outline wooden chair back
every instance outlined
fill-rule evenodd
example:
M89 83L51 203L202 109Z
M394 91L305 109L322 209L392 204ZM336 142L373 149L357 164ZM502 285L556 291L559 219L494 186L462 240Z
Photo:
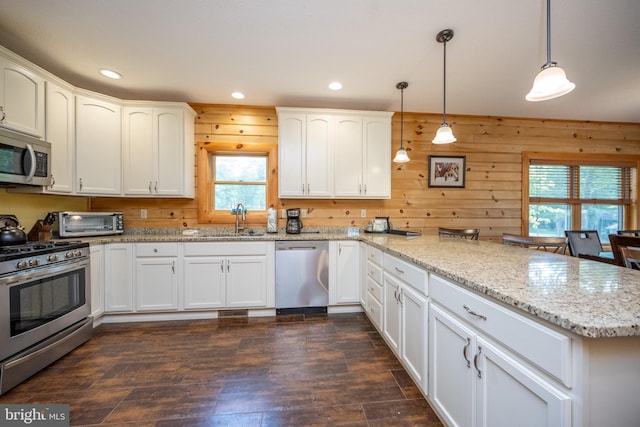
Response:
M617 233L618 235L627 236L640 237L640 230L618 230Z
M597 230L565 230L565 235L567 236L569 249L572 256L577 256L580 254L594 255L596 256L603 252L603 248Z
M452 237L456 237L471 240L478 240L480 231L479 229L455 229L445 228L439 227L438 232L439 236Z
M550 237L528 236L516 235L505 233L503 233L502 238L503 244L506 245L516 246L561 254L565 254L568 239L560 237Z
M619 265L634 269L640 269L640 237L630 236L626 236L615 234L610 234L609 237L613 254Z

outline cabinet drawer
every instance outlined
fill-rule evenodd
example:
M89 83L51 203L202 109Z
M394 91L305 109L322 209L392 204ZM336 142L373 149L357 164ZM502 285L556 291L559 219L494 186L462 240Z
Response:
M373 262L373 263L379 265L377 266L382 266L382 259L383 259L381 250L376 248L369 245L367 245L367 257L368 261Z
M367 313L370 319L373 323L376 328L380 331L382 330L382 323L383 315L382 304L373 296L368 291L367 296Z
M426 296L428 293L427 289L428 277L427 272L416 266L385 253L383 255L384 271L393 276L400 279L414 288L419 292Z
M381 284L373 280L369 277L367 279L367 292L375 297L378 301L382 302L382 292L383 288Z
M265 255L267 252L267 245L269 244L273 245L273 242L189 242L184 244L184 256L219 256L242 255Z
M430 278L430 294L432 299L462 319L473 325L480 331L503 343L506 347L525 358L562 381L568 387L572 387L571 348L571 341L569 337L547 327L488 300L440 277L432 274Z
M380 284L382 283L383 279L383 270L380 266L375 264L368 260L367 265L367 276Z
M168 243L139 243L135 245L136 251L136 256L141 257L157 257L178 256L178 243Z

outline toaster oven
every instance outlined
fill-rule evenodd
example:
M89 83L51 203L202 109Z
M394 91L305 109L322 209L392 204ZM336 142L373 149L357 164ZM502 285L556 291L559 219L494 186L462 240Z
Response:
M53 237L57 238L82 237L121 234L124 232L123 216L122 212L78 212L62 211L56 213L56 220L52 231Z

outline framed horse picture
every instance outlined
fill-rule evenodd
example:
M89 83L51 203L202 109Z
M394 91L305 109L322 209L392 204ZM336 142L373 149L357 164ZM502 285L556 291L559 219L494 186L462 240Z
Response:
M428 166L429 172L428 187L442 187L465 188L466 156L429 156L428 158Z

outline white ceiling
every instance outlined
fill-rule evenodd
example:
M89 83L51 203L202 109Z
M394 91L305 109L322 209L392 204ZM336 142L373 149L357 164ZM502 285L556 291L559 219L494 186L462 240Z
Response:
M87 0L0 0L0 44L77 86L126 99L168 100L201 103L365 109L400 111L400 92L395 86L400 80L410 83L404 94L406 112L442 113L443 46L434 39L439 30L451 27L456 34L447 45L447 113L460 114L631 122L640 122L640 0L554 0L551 4L551 56L577 86L572 93L550 101L532 103L524 100L541 65L546 62L546 0ZM108 81L98 75L98 68L110 67L125 75L121 81ZM342 81L344 88L338 92L329 91L327 84L334 80ZM229 97L232 91L243 91L247 97L240 102Z

